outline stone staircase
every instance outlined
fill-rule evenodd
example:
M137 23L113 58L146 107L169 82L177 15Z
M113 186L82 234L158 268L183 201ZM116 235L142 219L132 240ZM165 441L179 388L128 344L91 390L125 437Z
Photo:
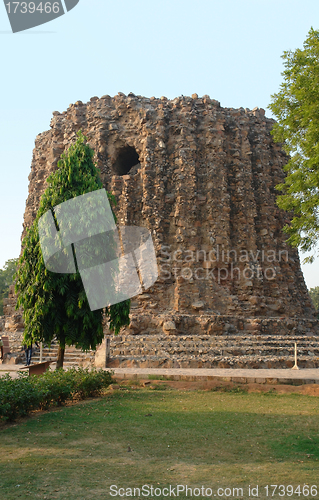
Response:
M116 337L112 336L110 344L110 355L108 367L180 368L292 368L294 364L294 343L297 342L298 364L299 368L319 368L319 336L292 335L288 337L279 335L268 336L247 334L222 336L202 335L164 335L120 335Z
M271 368L291 368L294 364L294 343L297 342L298 364L299 368L319 368L319 336L309 334L281 335L252 334L248 333L221 335L154 335L150 334L110 336L110 356L106 367L111 368L121 367L160 368L250 368L254 369ZM71 346L66 348L64 362L64 368L76 366L94 366L95 351L84 352ZM56 342L52 342L50 349L46 346L43 347L43 361L54 361L51 365L53 370L56 365L58 346ZM40 349L35 349L32 359L32 363L38 363L40 359Z
M90 351L84 352L80 349L77 349L73 346L67 346L65 350L64 363L64 368L67 368L81 366L85 367L94 365L95 351ZM43 348L43 361L54 361L50 366L54 369L56 366L56 362L58 350L58 345L56 341L52 341L50 348L44 345ZM40 363L40 348L36 348L32 356L32 364Z

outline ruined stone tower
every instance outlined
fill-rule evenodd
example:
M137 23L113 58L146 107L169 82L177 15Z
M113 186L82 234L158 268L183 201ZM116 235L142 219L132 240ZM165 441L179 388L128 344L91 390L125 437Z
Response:
M188 340L200 335L213 345L217 336L230 338L248 335L314 335L317 327L314 313L300 267L298 252L287 245L282 228L289 220L288 216L276 206L276 185L283 180L283 165L288 161L280 146L274 143L270 134L274 121L265 117L263 109L223 109L218 102L206 96L179 97L172 100L120 94L113 96L93 97L87 105L78 101L62 113L54 111L50 130L37 135L31 168L29 191L23 225L28 227L34 219L49 174L56 169L61 154L76 138L76 132L81 129L96 152L96 159L105 188L115 195L118 204L115 209L119 224L145 226L151 230L158 260L159 278L153 287L132 301L131 323L115 341L113 349L124 356L122 347L133 341L132 353L140 340L137 356L142 356L141 364L161 364L156 342L148 355L154 358L152 363L147 358L146 348L151 339L168 339L183 348L190 367L190 351L186 345ZM183 366L172 353L171 360L162 366ZM201 366L210 366L208 361Z

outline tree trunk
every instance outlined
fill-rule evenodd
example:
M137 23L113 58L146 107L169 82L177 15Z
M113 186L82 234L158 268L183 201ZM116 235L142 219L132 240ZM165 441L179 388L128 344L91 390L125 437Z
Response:
M64 368L63 367L64 358L65 348L62 348L59 344L58 350L57 359L56 369L60 368Z

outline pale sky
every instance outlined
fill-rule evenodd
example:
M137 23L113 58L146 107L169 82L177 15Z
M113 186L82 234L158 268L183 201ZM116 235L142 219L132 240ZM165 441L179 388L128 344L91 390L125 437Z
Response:
M70 103L80 100L86 102L93 96L114 95L120 92L159 97L163 95L171 99L179 95L206 94L220 102L225 107L267 108L272 94L278 91L283 67L281 56L284 50L301 48L310 28L319 29L319 0L196 0L128 1L80 0L79 4L67 14L42 26L20 33L12 34L4 3L0 3L1 84L0 143L1 147L0 216L1 243L0 248L0 269L8 259L19 256L23 216L28 190L28 178L35 136L48 129L53 111L64 111ZM319 258L315 263L302 267L308 287L319 286Z

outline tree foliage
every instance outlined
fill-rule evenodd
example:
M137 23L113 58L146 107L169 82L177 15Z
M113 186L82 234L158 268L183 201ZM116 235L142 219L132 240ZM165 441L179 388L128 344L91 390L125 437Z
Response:
M13 282L13 277L16 271L18 261L18 257L14 259L10 259L5 262L3 269L0 269L0 316L4 314L3 311L3 299L8 297L9 287Z
M34 223L27 233L22 243L23 251L20 258L16 278L16 291L18 295L17 307L22 306L25 324L24 341L27 345L36 340L51 343L55 335L63 351L66 345L74 345L84 350L93 349L103 340L103 308L91 312L79 272L71 274L64 274L54 273L46 269L43 258L39 239L38 224L40 217L50 210L54 216L53 207L78 196L103 188L99 173L93 161L94 152L86 142L86 138L79 131L77 140L61 158L58 164L58 169L47 178L48 186L41 198L39 208ZM110 322L110 329L117 334L122 326L129 323L130 301L126 301L106 309L106 314ZM108 193L109 201L114 202L114 197Z
M317 312L318 310L319 312L319 286L312 288L310 288L309 293L310 296L313 304Z
M280 91L272 96L272 102L269 107L277 119L272 132L275 140L284 144L284 150L291 156L285 168L287 175L284 182L276 187L282 192L277 201L279 207L293 213L292 222L283 229L289 234L288 242L293 246L300 246L302 251L312 251L317 243L319 234L319 73L319 32L311 28L303 48L292 51L286 51L283 55L285 69L282 73L284 80L280 87ZM313 261L313 255L304 261Z

